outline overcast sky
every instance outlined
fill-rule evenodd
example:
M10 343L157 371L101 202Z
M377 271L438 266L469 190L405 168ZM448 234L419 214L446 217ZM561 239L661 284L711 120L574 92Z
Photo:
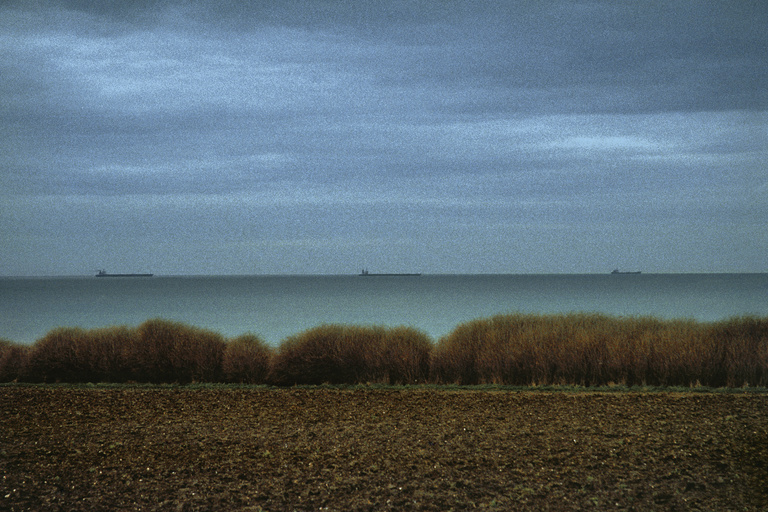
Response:
M0 6L0 275L84 275L98 270L168 274L286 274L380 272L471 273L600 273L619 268L649 272L768 272L768 1L422 1L335 1L222 2L4 1Z

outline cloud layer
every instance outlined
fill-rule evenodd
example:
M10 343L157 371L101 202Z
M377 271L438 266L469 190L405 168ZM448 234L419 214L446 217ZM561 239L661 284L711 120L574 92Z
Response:
M768 244L768 6L761 2L488 2L479 6L472 2L275 2L263 7L215 2L17 2L0 6L0 222L0 275L81 274L100 267L173 273L350 273L362 266L381 271L468 272L602 272L618 266L654 271L767 271L764 254Z

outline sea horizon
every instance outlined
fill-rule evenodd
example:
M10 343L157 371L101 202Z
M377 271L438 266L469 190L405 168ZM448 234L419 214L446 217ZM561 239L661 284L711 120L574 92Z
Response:
M613 275L627 276L634 275L761 275L768 274L768 270L764 271L719 271L715 272L699 271L684 272L680 271L621 271L617 274L610 271L604 272L471 272L465 273L435 272L421 272L415 271L404 271L370 272L369 276L404 277L447 276L590 276ZM156 273L149 271L126 272L124 273L153 274L149 276L123 276L127 278L188 277L202 278L209 277L346 277L354 276L364 277L360 272L342 273L251 273L247 274L229 273L218 274L192 273ZM0 279L11 278L80 278L97 277L95 272L87 274L51 274L29 275L0 275ZM118 274L123 272L114 272Z
M228 338L252 332L274 346L287 337L322 324L355 324L416 327L437 340L466 321L507 313L553 314L574 313L597 313L612 316L653 316L665 319L689 319L708 322L739 316L768 316L768 273L648 273L623 275L603 274L423 274L419 276L385 276L368 279L357 274L203 275L157 275L153 277L97 278L93 275L61 276L21 276L0 278L0 337L16 342L32 343L56 327L96 328L117 325L138 325L151 318L162 318L216 331Z

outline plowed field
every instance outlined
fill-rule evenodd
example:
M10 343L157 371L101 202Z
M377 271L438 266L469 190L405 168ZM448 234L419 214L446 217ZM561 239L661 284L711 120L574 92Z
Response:
M0 510L250 510L285 511L334 510L469 510L480 508L503 510L761 510L768 506L768 396L763 394L591 392L566 392L412 389L245 388L6 386L0 388Z

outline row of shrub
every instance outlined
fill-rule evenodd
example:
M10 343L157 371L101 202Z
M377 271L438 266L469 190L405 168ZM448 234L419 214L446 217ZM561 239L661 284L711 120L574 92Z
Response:
M594 314L577 314L542 316L514 314L472 321L461 325L436 345L431 362L431 378L438 382L454 382L464 384L493 383L515 385L572 385L595 386L612 384L674 386L702 385L715 387L768 386L768 318L743 317L715 323L702 323L690 320L660 320L652 317L632 318L615 318Z
M402 327L395 328L324 325L286 339L277 350L255 335L247 334L228 340L218 333L163 319L151 319L135 328L123 326L88 330L65 327L54 329L29 347L0 339L0 382L137 382L160 383L219 382L284 385L325 383L378 382L397 384L425 381L428 375L431 341L426 335L412 328Z
M218 382L284 385L380 383L391 384L435 383L442 384L565 385L599 386L612 384L662 386L702 385L715 387L768 386L768 318L744 317L713 323L640 317L619 318L595 314L540 315L510 314L475 320L457 326L455 330L435 343L425 333L410 327L322 325L287 338L275 348L251 333L229 340L218 333L163 319L151 319L136 327L113 327L98 329L56 328L30 346L0 340L0 382L138 382L161 383Z

